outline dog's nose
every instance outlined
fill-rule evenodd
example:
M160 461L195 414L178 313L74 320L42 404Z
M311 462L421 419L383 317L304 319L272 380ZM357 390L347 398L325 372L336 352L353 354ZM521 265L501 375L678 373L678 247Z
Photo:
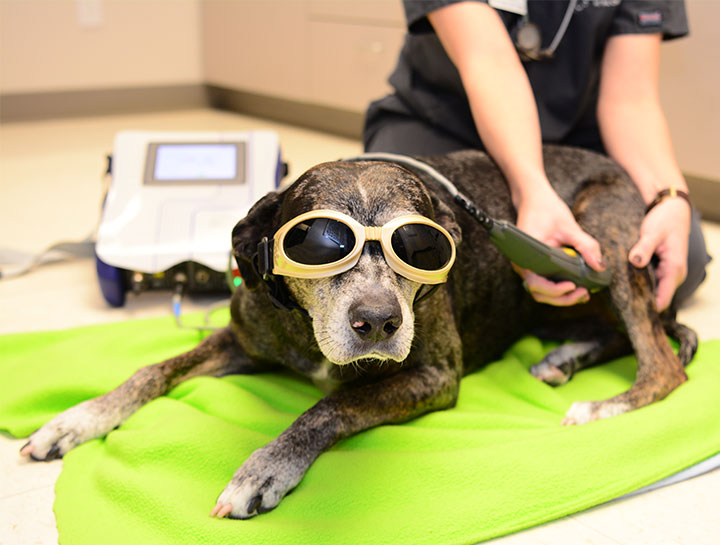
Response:
M384 297L372 299L366 298L356 303L349 310L349 320L352 328L361 339L373 342L383 341L392 337L402 324L402 311L396 298Z

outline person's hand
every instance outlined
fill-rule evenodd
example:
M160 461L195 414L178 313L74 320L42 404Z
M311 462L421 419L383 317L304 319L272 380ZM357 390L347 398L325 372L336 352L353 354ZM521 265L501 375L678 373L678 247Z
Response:
M517 226L524 231L552 247L570 246L582 255L590 267L596 270L603 270L605 266L599 245L596 240L582 230L575 220L569 208L553 190L534 193L532 197L517 204L518 213ZM557 306L567 306L587 302L591 296L586 288L577 286L571 281L554 282L528 270L515 266L515 270L520 274L528 291L536 301Z
M659 312L669 307L677 287L684 281L687 274L687 260L691 213L689 204L680 198L663 200L648 213L642 222L639 240L629 253L629 260L632 265L639 268L647 266L653 256L657 256L659 261L655 270L657 282L656 295L656 305Z

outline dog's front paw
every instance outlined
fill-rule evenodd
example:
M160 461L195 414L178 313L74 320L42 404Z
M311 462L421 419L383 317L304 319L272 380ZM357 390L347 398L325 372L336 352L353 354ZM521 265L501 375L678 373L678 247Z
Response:
M272 444L257 450L235 473L231 481L220 495L216 505L212 511L211 516L221 518L226 517L238 519L246 519L271 510L276 507L285 495L298 484L307 469L307 465L275 451Z
M631 410L632 408L628 403L608 401L590 401L586 402L577 402L573 403L567 412L562 424L565 425L578 425L585 424L589 422L619 415Z
M22 447L20 454L24 456L28 456L38 461L48 461L62 457L74 447L91 439L103 436L115 426L106 423L101 413L99 414L94 400L88 400L73 407L61 413L31 435L27 444Z

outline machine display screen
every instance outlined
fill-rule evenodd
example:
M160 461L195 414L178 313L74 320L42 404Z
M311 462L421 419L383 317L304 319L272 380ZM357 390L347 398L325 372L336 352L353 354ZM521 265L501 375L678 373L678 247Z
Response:
M145 176L145 183L159 183L182 182L196 183L209 182L228 182L243 183L244 173L243 162L244 145L240 143L165 143L161 144L150 144L148 152L148 161Z

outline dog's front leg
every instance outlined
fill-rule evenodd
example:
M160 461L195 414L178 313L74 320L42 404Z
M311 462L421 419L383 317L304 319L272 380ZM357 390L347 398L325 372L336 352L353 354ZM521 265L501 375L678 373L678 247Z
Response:
M252 364L239 347L230 328L224 328L208 337L193 350L155 365L141 368L119 387L104 395L83 402L61 413L31 435L29 442L21 449L21 454L30 456L36 460L49 460L60 457L76 446L91 439L104 436L123 422L145 403L163 394L184 380L198 375L219 375L235 372L249 371Z
M457 396L459 380L456 372L445 367L420 366L402 371L377 383L337 392L326 397L299 417L287 430L266 446L257 450L235 473L232 479L220 496L211 516L245 519L274 508L288 492L298 484L310 466L319 455L341 439L377 425L404 422L427 412L454 406Z

